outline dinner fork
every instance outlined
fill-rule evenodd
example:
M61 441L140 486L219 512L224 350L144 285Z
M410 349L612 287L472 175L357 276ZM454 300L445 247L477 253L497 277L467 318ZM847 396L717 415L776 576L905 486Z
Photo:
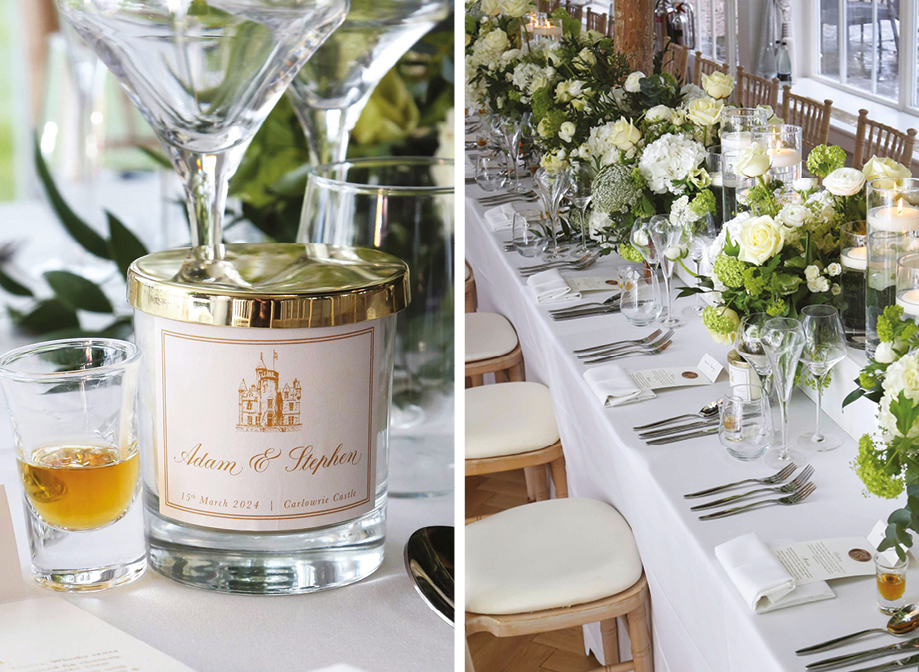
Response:
M780 471L768 477L757 479L750 478L735 482L684 495L684 498L694 498L706 496L744 484L749 483L768 485L774 485L782 482L789 478L797 468L794 463L790 463Z
M620 311L620 305L617 297L616 302L605 306L566 313L564 314L551 316L554 321L562 321L587 317L616 313Z
M702 516L700 516L699 520L707 520L716 519L738 514L746 511L767 506L776 505L795 505L805 500L811 493L815 491L816 487L811 481L803 487L791 494L784 497L756 502Z
M636 349L629 349L616 352L596 359L588 360L582 360L583 363L588 365L612 361L631 356L638 355L655 355L660 354L672 345L672 340L663 340L649 346L643 346Z
M792 494L810 482L814 469L812 465L808 465L799 473L795 479L783 485L779 486L764 488L758 488L748 492L727 497L707 503L694 506L689 510L701 510L720 506L731 502L749 498L764 493L773 493Z
M573 350L575 355L606 349L606 348L622 344L637 343L649 343L653 341L661 334L661 330L658 329L642 339L627 339L590 347Z
M578 359L585 359L612 354L614 354L621 349L628 349L634 347L644 347L653 346L655 341L659 343L670 339L674 333L674 330L669 329L661 335L658 329L657 336L649 342L645 340L631 344L619 345L614 345L608 346L603 349L589 353L577 354Z
M610 305L619 301L621 295L617 293L611 296L602 302L591 302L580 304L577 306L549 310L548 313L553 316L567 313L574 312L593 307L601 307Z
M549 263L538 266L525 267L520 269L521 275L527 277L543 271L553 269L578 271L585 270L594 264L599 257L599 254L592 254L575 261L562 261Z

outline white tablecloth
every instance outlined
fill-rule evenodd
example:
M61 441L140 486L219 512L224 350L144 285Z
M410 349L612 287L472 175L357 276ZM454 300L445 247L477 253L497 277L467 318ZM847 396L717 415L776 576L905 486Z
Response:
M282 597L257 597L220 594L184 587L150 571L133 584L108 591L64 598L116 627L170 655L199 672L306 671L344 662L370 672L427 672L453 669L453 630L421 601L404 569L401 551L411 532L425 525L454 525L454 497L406 500L390 499L385 563L369 578L351 586L309 595ZM0 207L0 242L13 238L25 241L16 258L17 279L40 275L35 271L44 261L53 258L75 266L89 256L65 235L49 209L39 201L6 204ZM152 248L158 238L159 219L148 215L140 224L136 216L157 199L156 183L131 181L104 195L105 206L114 209ZM7 487L24 575L28 574L28 548L19 481L16 472L6 408L0 394L0 483ZM32 340L12 333L5 309L0 308L0 353ZM34 596L48 595L29 579ZM0 306L12 300L0 289Z
M715 558L714 546L754 530L765 543L863 535L898 506L894 502L862 497L863 486L849 465L856 453L856 443L825 417L826 428L844 437L844 446L832 452L810 455L818 491L798 507L772 507L720 520L700 521L682 494L721 483L770 474L761 462L742 463L729 457L715 436L663 446L645 446L631 427L674 415L695 411L727 390L726 374L712 387L660 391L656 400L604 410L581 377L586 367L572 355L572 350L624 338L644 337L654 328L632 328L621 315L606 315L555 323L546 314L553 306L538 306L516 269L533 261L502 250L510 232L493 232L482 222L483 209L475 199L486 194L473 185L466 189L466 258L474 270L480 310L499 312L510 319L518 331L525 359L527 379L545 382L551 389L565 455L571 496L595 498L613 504L632 525L651 588L656 670L679 672L743 672L795 670L820 657L796 658L794 649L869 627L881 627L887 621L876 609L873 577L833 581L836 599L756 616L744 603ZM695 366L707 351L725 365L727 349L712 342L698 318L676 332L673 346L660 356L627 358L620 362L627 371L666 366ZM789 410L792 438L813 426L814 404L798 391ZM579 275L603 275L622 261L613 254ZM919 598L919 572L911 569L906 598ZM839 649L843 653L888 643L889 636ZM596 625L586 628L587 643L600 642ZM678 312L690 301L676 301Z

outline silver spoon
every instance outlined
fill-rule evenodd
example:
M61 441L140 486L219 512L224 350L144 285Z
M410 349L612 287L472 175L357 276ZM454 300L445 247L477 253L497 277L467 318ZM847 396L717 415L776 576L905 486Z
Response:
M717 415L719 411L719 405L721 400L720 398L703 406L698 413L685 414L632 428L636 431L642 431L655 428L673 422L686 419L699 418L704 419L711 418Z
M799 649L795 653L800 656L825 651L839 646L851 640L873 633L886 633L898 636L909 634L919 628L919 604L909 604L899 609L891 616L886 627L866 629L852 634L837 638L815 645Z
M428 606L453 627L455 616L454 591L454 528L450 526L428 526L415 531L410 537L404 549L404 558L406 569L413 581L416 589Z

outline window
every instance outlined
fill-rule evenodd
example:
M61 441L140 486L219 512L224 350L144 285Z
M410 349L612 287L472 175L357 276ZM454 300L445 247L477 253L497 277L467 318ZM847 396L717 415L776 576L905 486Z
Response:
M724 62L732 49L736 52L737 42L733 33L737 23L736 19L737 5L736 0L691 0L695 12L696 22L696 50L701 51L704 57ZM730 22L731 12L734 12L735 20Z
M801 73L807 76L816 76L856 94L890 105L902 110L919 109L919 83L917 79L917 12L919 0L813 0L816 14L811 35L813 43L811 52L815 58L809 59L813 72Z

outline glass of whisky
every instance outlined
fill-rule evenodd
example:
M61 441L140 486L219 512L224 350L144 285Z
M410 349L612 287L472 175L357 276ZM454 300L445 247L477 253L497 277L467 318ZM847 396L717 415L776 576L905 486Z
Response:
M146 565L141 506L138 501L140 464L137 451L136 394L141 352L131 343L112 339L81 338L45 342L20 348L0 356L0 384L9 407L30 538L33 577L41 585L60 591L93 591L128 583L140 577Z
M909 559L904 560L894 557L892 561L882 553L878 553L875 557L876 576L878 595L878 608L883 614L891 615L904 605L905 601L904 597L906 586L906 575Z

